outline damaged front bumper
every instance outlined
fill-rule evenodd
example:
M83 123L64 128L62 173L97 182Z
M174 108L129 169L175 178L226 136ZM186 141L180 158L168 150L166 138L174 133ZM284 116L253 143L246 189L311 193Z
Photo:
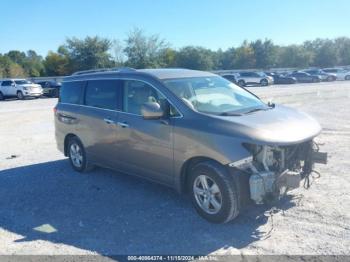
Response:
M279 198L287 192L300 186L300 182L304 179L304 185L307 189L310 185L309 180L310 175L314 172L314 163L327 164L327 153L320 152L317 144L312 141L308 141L297 145L289 146L266 146L248 145L247 148L252 154L252 156L229 164L229 166L240 170L249 176L249 197L257 204L262 204L273 199Z

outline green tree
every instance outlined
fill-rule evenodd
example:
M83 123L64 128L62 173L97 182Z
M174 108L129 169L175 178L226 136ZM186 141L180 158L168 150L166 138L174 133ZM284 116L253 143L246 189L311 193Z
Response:
M216 68L218 69L222 69L226 70L229 69L233 69L235 66L236 53L236 49L233 47L231 47L224 51L223 52L220 48L217 52L217 64Z
M337 52L333 41L328 39L315 39L317 40L310 41L306 41L303 45L305 49L312 53L313 53L314 57L312 64L313 66L324 67L331 66L335 66L337 62Z
M160 51L160 63L159 63L161 67L175 67L176 65L176 51L173 49L169 47L170 48L166 48Z
M212 53L212 51L208 49L201 47L189 46L187 46L182 48L177 52L176 57L176 66L190 69L203 70L209 70L213 69L214 65Z
M260 40L256 40L256 41L250 43L251 48L253 49L256 63L255 67L258 68L264 69L272 67L276 65L276 48L272 41L270 40L263 40L265 41Z
M23 65L23 62L24 64L26 58L26 54L23 52L16 50L12 50L10 51L6 54L13 62L18 64Z
M339 37L341 38L336 38L334 41L335 48L337 51L337 65L343 66L346 65L350 65L350 39L345 37Z
M247 41L244 41L240 47L236 48L234 58L233 68L238 69L244 69L255 68L256 64L256 62L253 48L249 45Z
M110 40L96 36L94 37L87 37L84 39L68 38L65 45L60 47L58 51L67 57L69 61L69 65L68 67L71 73L74 71L93 69L100 68L110 67L114 65L109 52L112 44Z
M7 78L8 77L25 77L26 75L26 73L22 67L18 64L14 62L6 55L2 56L1 54L0 56L0 71L1 77Z
M313 54L302 46L296 45L291 45L283 47L279 47L277 51L277 59L276 63L277 67L296 68L298 68L307 67L311 65L313 60Z
M44 61L45 71L46 69L46 74L49 76L61 76L68 75L70 72L69 65L69 61L68 57L59 53L57 53L50 51L46 57Z
M168 43L167 43L157 35L147 36L141 29L135 28L133 31L129 32L127 39L125 40L126 46L123 52L127 55L127 60L126 65L131 67L138 68L150 68L162 66L162 61L165 49L169 47Z

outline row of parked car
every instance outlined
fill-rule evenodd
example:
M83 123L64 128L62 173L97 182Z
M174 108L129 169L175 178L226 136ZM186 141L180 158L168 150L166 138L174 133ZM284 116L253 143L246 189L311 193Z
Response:
M239 86L256 85L266 86L272 84L283 84L306 83L315 83L323 81L349 80L350 80L350 71L345 69L337 68L327 68L323 69L311 69L289 72L248 72L239 72L221 75L228 80L239 85Z
M350 71L339 68L327 68L323 69L310 69L298 71L279 73L281 72L239 72L227 74L222 74L222 77L240 86L255 85L267 86L273 84L284 84L305 83L315 83L323 81L350 80ZM19 99L23 99L27 97L33 97L37 98L42 96L53 97L58 97L61 85L62 84L53 80L45 81L38 81L34 82L26 79L0 79L0 100L10 97L16 97Z
M25 79L2 79L0 82L0 100L4 100L6 98L16 97L19 99L24 99L27 97L31 97L38 98L42 96L53 97L59 97L59 90L61 86L61 83L54 81L41 81L35 82Z

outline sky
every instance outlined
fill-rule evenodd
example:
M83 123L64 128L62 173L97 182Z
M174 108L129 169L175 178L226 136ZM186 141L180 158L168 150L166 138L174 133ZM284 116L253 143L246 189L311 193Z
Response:
M122 41L133 28L143 29L148 35L157 34L169 42L174 49L187 45L203 46L215 50L219 48L225 49L239 45L245 40L250 41L267 38L280 45L297 44L317 38L333 38L341 36L350 36L350 0L207 0L45 0L0 0L0 53L5 53L11 50L25 51L31 49L45 56L49 50L56 51L58 46L64 43L66 38L73 37L83 38L96 35Z

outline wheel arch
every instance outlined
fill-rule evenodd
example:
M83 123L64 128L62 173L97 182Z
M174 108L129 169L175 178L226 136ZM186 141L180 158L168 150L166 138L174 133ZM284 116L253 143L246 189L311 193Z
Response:
M186 188L187 180L189 176L189 171L190 171L192 167L201 162L209 161L220 165L224 167L224 165L218 161L212 158L203 156L194 156L196 157L192 157L185 161L181 168L180 176L180 180L178 184L178 191L181 193L186 193Z
M80 140L78 136L72 133L70 133L66 135L64 141L64 155L67 156L68 156L68 143L71 138L75 137L79 139Z

